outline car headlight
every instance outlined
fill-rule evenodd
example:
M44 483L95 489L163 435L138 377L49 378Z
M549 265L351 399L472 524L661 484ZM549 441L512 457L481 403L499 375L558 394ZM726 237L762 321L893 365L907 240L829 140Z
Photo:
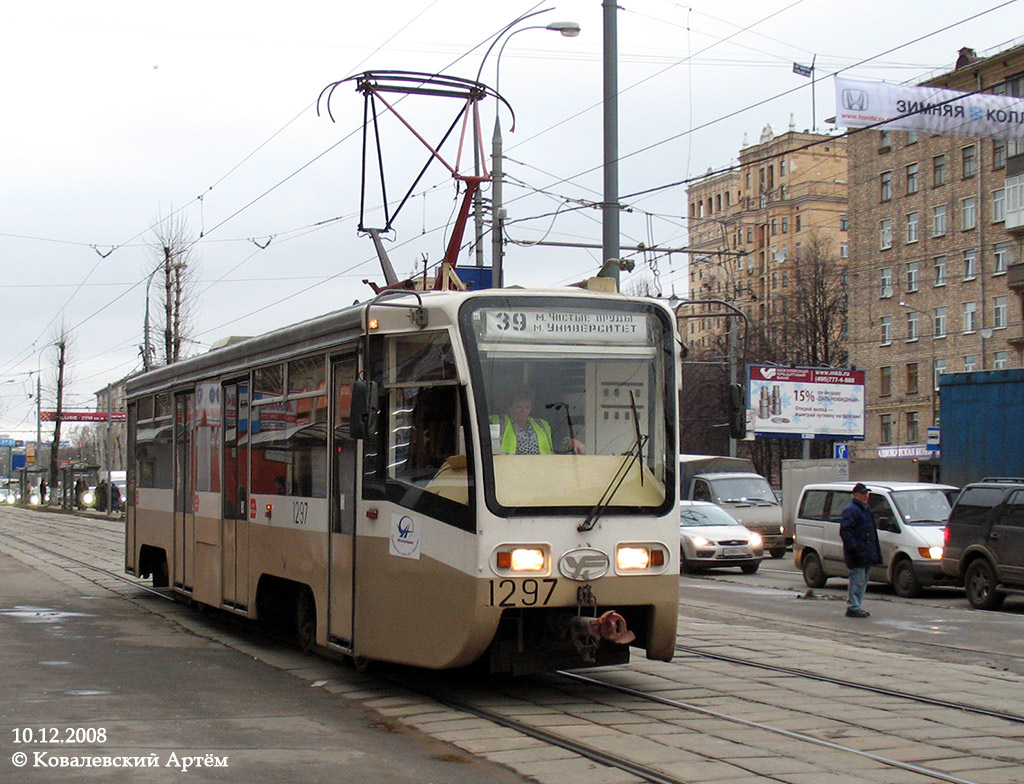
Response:
M922 558L933 560L941 560L943 553L943 547L934 546L932 547L922 547L917 549Z
M756 532L751 532L749 540L749 545L755 548L760 548L763 544L763 540L761 536Z
M705 537L701 536L694 536L692 540L693 545L697 547L706 547L713 546L714 543L709 539Z

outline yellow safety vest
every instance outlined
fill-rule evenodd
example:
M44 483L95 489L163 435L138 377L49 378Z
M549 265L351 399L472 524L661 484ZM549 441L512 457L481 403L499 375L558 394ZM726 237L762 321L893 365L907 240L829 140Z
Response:
M550 424L544 419L535 419L531 417L528 422L533 428L536 434L540 454L554 454ZM502 434L500 444L502 454L517 454L517 441L510 417L505 414L502 424ZM493 422L498 422L498 416L491 417Z

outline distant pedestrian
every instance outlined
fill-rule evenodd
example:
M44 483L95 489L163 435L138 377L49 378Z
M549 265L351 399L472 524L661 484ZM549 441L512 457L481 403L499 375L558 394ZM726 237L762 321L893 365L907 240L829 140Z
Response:
M867 618L871 614L861 608L872 566L882 563L881 551L874 519L869 504L869 490L863 483L856 483L853 489L853 500L844 509L841 516L840 533L843 543L844 560L849 570L847 617Z
M110 511L113 513L118 513L120 509L120 489L113 480L110 484L109 492L110 500Z
M40 503L44 505L47 503L49 489L47 481L43 478L40 483Z
M97 485L95 494L96 498L96 510L105 512L107 511L108 497L108 485L105 479Z

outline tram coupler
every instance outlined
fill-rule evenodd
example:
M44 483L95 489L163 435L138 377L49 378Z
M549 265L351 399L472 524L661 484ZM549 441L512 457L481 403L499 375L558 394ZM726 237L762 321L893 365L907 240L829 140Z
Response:
M587 663L592 663L595 659L595 655L601 639L618 644L627 645L637 638L628 628L625 618L615 610L609 610L597 617L596 613L597 603L590 584L578 588L577 616L571 622L570 635L577 650ZM584 616L584 610L588 610L594 614Z

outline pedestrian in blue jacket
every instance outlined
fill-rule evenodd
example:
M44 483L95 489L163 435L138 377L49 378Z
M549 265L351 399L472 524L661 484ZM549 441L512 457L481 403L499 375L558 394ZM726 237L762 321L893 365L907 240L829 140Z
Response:
M853 500L844 509L841 516L840 533L843 543L844 559L849 571L847 617L867 618L871 614L861 608L871 567L882 563L881 551L874 519L868 503L869 497L868 487L858 482L853 489Z

